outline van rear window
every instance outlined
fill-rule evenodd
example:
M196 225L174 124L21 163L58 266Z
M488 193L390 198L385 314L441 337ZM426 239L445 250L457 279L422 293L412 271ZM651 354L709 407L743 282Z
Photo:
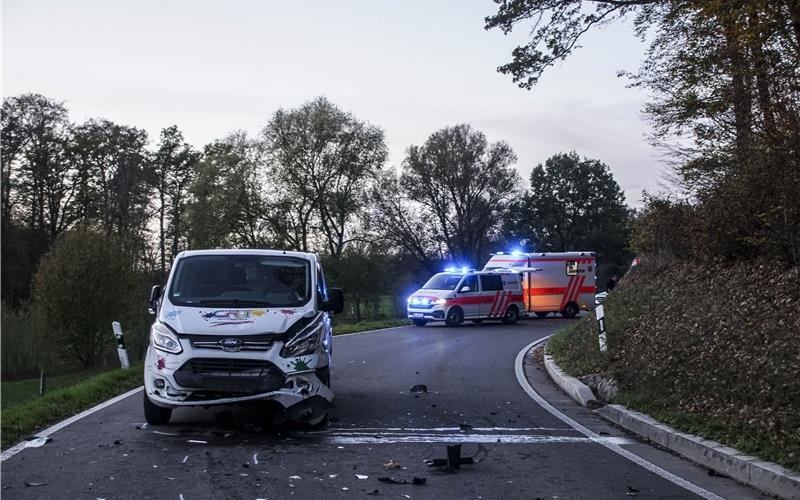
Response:
M503 286L502 279L500 275L480 275L481 286L483 291L496 291L503 290Z

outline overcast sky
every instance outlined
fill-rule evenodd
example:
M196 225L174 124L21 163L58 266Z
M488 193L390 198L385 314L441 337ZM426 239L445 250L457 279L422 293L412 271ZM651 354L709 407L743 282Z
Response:
M154 142L161 128L177 123L188 141L198 147L240 128L256 134L277 108L292 108L323 94L340 107L384 129L390 150L390 165L399 166L409 145L423 143L429 134L444 126L467 122L485 133L490 141L506 140L520 158L516 166L526 183L531 168L553 154L570 150L607 162L631 205L639 207L642 189L656 192L665 166L647 140L648 125L641 112L646 96L640 91L625 88L625 80L615 77L618 69L636 70L645 48L633 37L630 25L613 26L584 38L583 47L565 63L551 69L532 92L520 89L494 69L509 60L511 50L526 38L525 28L509 36L483 30L483 18L495 10L489 0L340 1L190 0L3 0L2 92L4 97L32 91L65 102L74 121L100 117L146 129Z

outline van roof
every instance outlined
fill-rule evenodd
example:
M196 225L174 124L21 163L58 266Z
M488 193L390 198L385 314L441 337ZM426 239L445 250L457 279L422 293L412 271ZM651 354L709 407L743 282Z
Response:
M201 250L191 250L180 252L175 259L192 256L201 255L229 255L233 254L244 255L285 256L296 257L310 260L314 260L316 254L305 252L301 252L284 250L264 249L205 249Z

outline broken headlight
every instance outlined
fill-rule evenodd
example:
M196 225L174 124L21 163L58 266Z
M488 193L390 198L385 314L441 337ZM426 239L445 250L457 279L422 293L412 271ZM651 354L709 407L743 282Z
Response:
M170 353L175 354L182 352L182 348L178 339L166 325L157 322L152 325L150 337L152 345L157 349Z
M323 314L319 314L317 318L288 341L281 350L280 355L285 358L312 354L319 346L324 335L324 329L325 323Z

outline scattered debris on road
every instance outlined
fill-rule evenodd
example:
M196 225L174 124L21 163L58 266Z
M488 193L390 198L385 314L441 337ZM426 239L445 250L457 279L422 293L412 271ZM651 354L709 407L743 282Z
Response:
M632 486L627 486L627 490L628 490L626 494L628 496L636 496L639 492L640 490L630 487Z
M45 486L49 483L30 482L26 482L24 483L26 487L34 487Z
M404 479L396 479L392 477L379 477L378 481L385 483L392 484L399 484L403 485L406 484L421 485L426 484L427 478L420 477L414 476L411 481Z
M383 468L386 470L400 469L401 465L399 461L393 459L388 462L383 464Z
M410 388L410 393L427 393L428 391L427 386L424 384L416 384Z
M35 448L40 447L53 439L49 437L32 436L26 439L24 447L27 448Z
M363 480L368 479L369 476L367 475L363 475L357 474L355 475L359 480Z

